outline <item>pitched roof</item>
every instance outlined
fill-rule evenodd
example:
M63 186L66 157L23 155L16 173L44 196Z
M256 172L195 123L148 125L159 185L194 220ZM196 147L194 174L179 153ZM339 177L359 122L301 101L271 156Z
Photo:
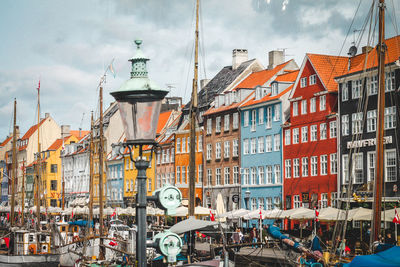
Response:
M290 92L294 85L294 83L287 88L278 94L274 96L271 96L271 94L267 94L267 95L260 99L256 100L255 99L254 97L242 105L241 106L241 107L245 107L269 101L273 100L278 99L285 94L289 92ZM251 95L254 96L254 93Z
M306 56L310 61L315 70L328 92L337 92L338 89L336 81L333 79L337 76L343 74L348 66L348 57L339 56L335 56L316 54L307 54Z
M38 124L31 126L21 139L22 140L28 139L37 129L38 128ZM40 121L40 127L43 124L46 119L45 118Z
M294 82L298 76L299 70L295 70L291 71L285 71L285 73L281 74L276 77L274 81L279 82Z
M263 85L286 66L291 61L287 61L279 65L272 69L268 69L256 72L254 72L251 74L240 83L238 84L234 90L236 90L240 88L253 88L257 86L261 86Z
M72 135L62 138L58 139L51 145L50 146L48 149L49 150L56 150L60 148L62 146L63 142L65 143L71 136Z
M2 147L6 145L12 138L12 136L8 137L0 144L0 147Z
M74 130L70 130L70 134L74 136L79 140L86 136L86 135L90 133L90 131Z
M227 105L221 105L220 107L216 108L211 108L204 113L204 116L209 115L226 111L234 109L239 107L241 104L246 102L253 96L254 92L254 91L250 93L245 99L240 102L235 102L230 105L226 106Z
M232 66L226 66L220 70L218 74L217 74L210 80L206 86L202 88L198 94L198 106L201 107L210 105L213 100L215 95L221 93L228 86L251 64L257 60L255 59L251 59L240 64L236 69L232 69ZM185 105L185 109L189 109L190 105L190 100L189 103Z
M350 65L350 69L336 75L338 77L351 74L362 71L365 69L369 69L374 68L378 66L377 47L376 45L372 50L365 54L360 54L350 59L351 64ZM395 62L399 60L400 52L400 35L384 40L387 47L387 50L385 58L385 64L389 64Z
M156 133L159 134L165 127L167 123L168 122L173 110L169 110L162 113L160 113L158 122L157 129Z

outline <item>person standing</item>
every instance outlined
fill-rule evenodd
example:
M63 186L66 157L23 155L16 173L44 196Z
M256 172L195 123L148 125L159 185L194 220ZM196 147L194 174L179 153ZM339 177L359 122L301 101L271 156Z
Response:
M253 228L250 233L250 237L252 241L252 243L257 243L258 241L258 232L256 228L257 227L253 227ZM254 248L254 245L252 245L252 248ZM256 244L256 248L258 247Z
M239 228L236 228L236 231L234 232L232 236L233 244L238 244L236 245L240 244L241 238L241 233ZM235 247L234 251L235 250L237 252L239 252L240 248L239 247Z

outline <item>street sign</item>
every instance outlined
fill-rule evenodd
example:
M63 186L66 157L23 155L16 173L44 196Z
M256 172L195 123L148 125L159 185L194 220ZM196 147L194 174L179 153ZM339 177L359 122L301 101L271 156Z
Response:
M232 196L232 201L235 203L239 203L239 195L237 194L233 195Z

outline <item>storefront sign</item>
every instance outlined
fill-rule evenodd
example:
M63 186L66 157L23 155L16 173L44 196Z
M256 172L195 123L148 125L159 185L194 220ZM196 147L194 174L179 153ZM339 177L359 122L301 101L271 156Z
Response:
M239 195L235 194L236 195L232 195L232 199L233 203L239 203Z
M357 141L347 142L347 149L364 147L371 146L375 146L376 144L376 138L372 138L372 139L359 140ZM384 144L391 144L392 142L392 136L388 136L384 137Z

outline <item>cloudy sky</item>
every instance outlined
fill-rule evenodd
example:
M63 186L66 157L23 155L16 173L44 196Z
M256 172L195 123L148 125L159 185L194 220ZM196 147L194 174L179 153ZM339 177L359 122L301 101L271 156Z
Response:
M134 53L133 41L137 38L143 39L143 51L151 60L148 66L150 77L162 87L171 86L170 96L183 96L186 102L190 96L192 74L194 33L194 0L35 0L2 0L0 11L0 60L0 140L12 130L12 104L15 97L18 102L17 121L23 134L36 120L36 88L40 78L41 84L41 115L48 111L59 125L68 124L75 128L88 129L90 124L90 111L98 111L98 83L108 64L115 57L116 79L109 74L105 88L105 107L114 99L108 93L117 89L129 76L129 59ZM231 64L232 49L239 48L249 49L249 58L257 58L267 67L267 51L285 48L287 59L294 58L300 66L306 52L345 55L352 42L358 38L359 33L353 31L361 29L372 1L362 0L352 27L350 26L360 1L352 0L201 0L201 39L200 78L211 78L223 67ZM394 29L396 13L399 18L400 1L388 0L387 37L397 35Z

